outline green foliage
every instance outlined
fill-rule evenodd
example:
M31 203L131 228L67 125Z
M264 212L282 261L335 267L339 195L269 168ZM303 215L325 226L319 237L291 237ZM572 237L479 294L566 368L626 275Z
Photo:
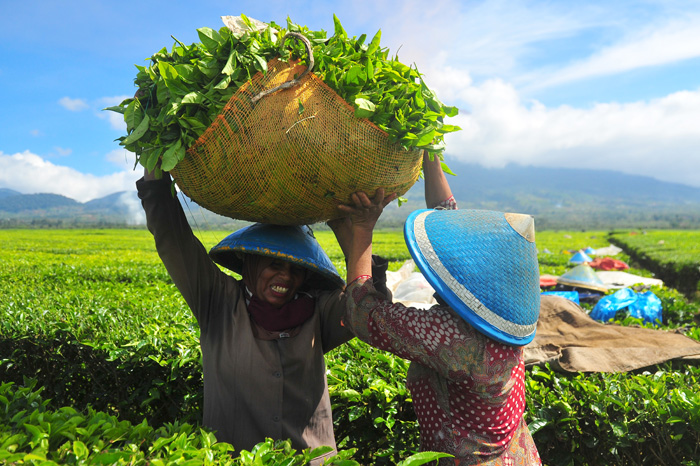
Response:
M617 245L625 249L633 260L639 263L643 267L663 277L667 284L688 295L700 294L700 231L664 230L636 231L637 230L612 232L611 239Z
M135 82L138 88L137 95L107 109L123 114L128 135L118 138L120 145L135 153L139 163L150 170L156 168L169 171L185 158L186 151L210 125L234 93L258 72L267 72L267 64L273 57L286 61L295 58L308 58L304 45L284 36L288 32L300 33L311 41L315 66L313 72L342 98L355 108L355 117L366 118L388 134L390 141L399 143L408 148L420 148L441 155L444 148L444 134L460 130L457 126L443 124L443 118L458 114L457 108L444 106L426 85L417 70L389 57L388 50L380 47L381 31L366 44L367 36L349 37L335 15L335 33L328 39L325 31L313 31L288 20L285 28L273 23L260 32L252 28L248 32L234 33L226 27L216 30L206 27L198 29L200 42L187 46L176 40L170 52L165 48L150 56L150 66L139 66Z
M277 466L301 466L332 450L329 446L298 452L292 448L290 442L268 439L258 444L249 451L241 450L236 458L232 445L218 441L212 432L184 423L174 422L155 429L145 421L134 424L89 408L82 412L69 407L52 410L47 407L48 401L42 399L41 389L35 390L35 381L31 381L26 387L17 387L7 383L0 385L0 460L5 464L57 465L62 464L91 465L145 465L162 466L173 464L200 466L204 465ZM327 458L325 463L346 466L360 466L351 459L352 451L341 451Z
M198 427L201 414L201 366L196 323L156 255L151 234L144 230L1 230L0 235L0 375L0 461L33 464L269 464L303 464L310 452L294 452L280 439L266 441L249 452L230 457L226 444L217 444L211 433ZM697 464L700 426L700 368L675 362L644 373L559 375L548 368L533 369L526 374L528 422L544 462L549 465L588 464ZM418 428L405 382L408 362L356 341L330 352L326 360L339 452L334 464L390 465L427 463L426 454L418 454ZM569 267L567 250L608 246L606 233L538 232L541 268L555 274ZM664 329L677 330L699 340L700 333L693 319L698 307L674 289L654 287L664 306ZM391 259L393 271L410 258L399 230L376 233L376 252ZM343 255L330 231L316 231L316 236L344 275ZM205 247L211 248L229 232L197 232ZM640 322L625 317L618 325L635 325ZM635 273L650 274L645 269L634 269ZM34 378L36 386L24 381Z
M320 447L299 452L292 448L289 440L266 439L249 450L235 451L232 445L217 441L215 434L205 428L177 421L155 428L145 420L138 423L131 423L95 410L90 407L80 411L68 406L53 410L42 396L42 388L36 388L36 380L26 380L24 385L0 383L0 461L4 464L33 464L45 466L64 464L89 465L144 465L163 466L173 464L197 466L207 465L258 466L302 466L324 455L323 465L354 466L362 465L353 458L354 450L340 450L330 455L332 447ZM450 455L432 452L423 452L409 456L396 465L419 466Z
M36 378L58 406L90 406L135 422L146 416L156 425L173 419L190 420L199 416L201 401L201 368L196 323L154 252L152 236L145 230L72 230L68 231L8 230L2 233L2 268L0 272L0 295L5 297L0 304L0 352L0 375L4 381L22 382L24 375Z
M350 448L357 449L356 459L362 464L389 465L397 464L400 459L418 451L418 432L415 414L412 407L410 394L405 385L408 362L392 355L375 349L358 340L354 340L327 355L327 374L336 428L335 434L339 448ZM365 448L366 445L372 445L371 449Z
M700 396L697 391L700 372L695 366L674 370L668 364L656 372L603 374L580 374L573 376L563 376L546 369L534 368L527 376L528 411L526 419L537 443L540 454L550 465L589 464L641 465L695 465L700 453Z

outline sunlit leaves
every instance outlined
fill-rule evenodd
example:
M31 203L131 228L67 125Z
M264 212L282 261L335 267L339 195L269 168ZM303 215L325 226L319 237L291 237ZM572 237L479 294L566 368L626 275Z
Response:
M170 52L165 48L150 56L151 66L139 66L135 82L139 90L136 96L106 110L122 113L127 124L127 135L119 138L120 144L136 154L137 161L147 168L169 171L186 156L186 151L211 123L236 90L258 72L266 72L270 59L307 58L307 52L301 44L292 39L282 40L287 31L300 32L311 40L315 62L314 73L341 97L355 108L355 117L369 120L388 134L389 141L399 143L408 149L419 148L438 154L444 151L444 134L460 130L456 125L443 125L443 118L457 115L457 108L443 105L426 85L417 69L399 62L398 57L389 57L388 50L380 47L381 31L377 31L368 45L364 34L358 38L348 36L339 19L334 14L334 34L327 39L325 31L315 31L287 20L286 29L274 23L262 31L253 30L235 34L225 27L218 30L206 27L197 30L200 42L187 46L176 40Z

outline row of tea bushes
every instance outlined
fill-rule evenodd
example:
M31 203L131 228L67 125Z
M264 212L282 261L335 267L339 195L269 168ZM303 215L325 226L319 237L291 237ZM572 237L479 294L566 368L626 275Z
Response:
M116 420L140 427L145 419L152 430L167 429L157 438L170 438L188 423L187 436L201 437L201 367L196 324L156 257L148 231L0 232L0 262L0 380L21 387L27 379L37 379L36 387L42 387L41 402L27 390L20 396L0 392L5 398L26 398L25 408L20 407L0 426L6 434L0 442L0 449L13 448L12 454L30 454L40 445L7 440L14 435L26 435L24 424L10 422L19 411L26 411L17 420L38 410L53 413L73 413L79 417ZM698 368L679 364L639 373L562 375L541 367L527 372L528 421L542 457L547 465L592 464L695 464L700 426ZM418 429L405 382L407 362L355 341L327 355L329 385L339 449L354 452L351 459L363 465L394 465L411 456L418 448ZM673 289L659 290L666 314L664 329L679 329L692 337L700 339L693 317L698 308ZM399 267L408 257L396 246L402 244L400 232L384 232L380 242ZM91 445L81 430L70 443ZM577 240L585 247L590 239L574 234L566 241ZM337 266L340 253L327 246ZM197 438L192 445L205 445L208 440ZM316 232L321 242L333 237ZM556 242L542 233L543 244ZM551 246L553 264L559 251ZM628 319L617 324L630 325L638 323ZM116 450L134 448L120 443ZM215 236L206 240L215 244Z
M670 363L650 371L631 373L562 375L545 368L532 368L526 375L528 402L526 418L544 462L549 465L700 465L700 367ZM138 423L125 420L124 416L97 411L90 407L65 404L45 397L46 388L25 379L25 384L2 383L0 389L0 461L44 465L44 458L62 464L163 464L178 458L185 464L212 464L227 458L228 445L215 443L215 437L194 420L188 424L176 418L157 426L144 415ZM409 395L404 386L406 363L354 341L329 356L329 380L340 454L345 459L358 462L337 464L394 465L411 458L417 449L418 430ZM280 458L295 454L286 447L278 445ZM135 404L129 414L135 418L144 411ZM220 464L281 464L277 463L229 463ZM120 390L115 387L110 395L116 396ZM273 449L268 441L264 448Z
M677 289L687 295L700 297L700 231L687 231L651 230L649 231L626 231L612 232L610 236L611 240L628 253L632 261L636 262L642 267L649 270L664 280L667 285Z
M175 422L154 429L145 419L137 425L89 408L81 412L71 407L51 410L34 380L24 386L6 383L0 384L0 463L5 464L27 464L47 466L71 464L76 465L143 465L162 466L175 464L186 466L229 465L252 466L303 466L313 459L332 451L331 447L321 447L313 450L295 451L288 441L267 439L249 450L235 451L230 444L218 442L214 434L206 429L185 423ZM327 458L323 464L343 466L361 466L352 458L353 450L340 450ZM427 452L409 457L400 463L404 466L417 466L447 455Z
M543 460L550 465L700 465L700 367L668 363L652 372L646 371L634 373L561 375L547 369L533 368L526 380L528 400L528 422Z

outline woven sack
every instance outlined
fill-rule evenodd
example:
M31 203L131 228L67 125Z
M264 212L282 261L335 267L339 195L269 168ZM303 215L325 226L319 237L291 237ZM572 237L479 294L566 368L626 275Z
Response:
M350 193L361 190L372 196L378 187L402 195L416 182L421 169L422 153L418 150L408 151L398 144L391 144L386 133L367 120L355 118L353 108L311 72L304 75L296 86L268 94L253 104L253 99L261 93L300 76L306 68L298 63L287 63L274 59L268 65L267 74L259 73L235 93L216 119L187 151L186 157L170 172L182 191L199 205L220 215L248 221L286 225L314 224L338 217L337 204L350 202Z

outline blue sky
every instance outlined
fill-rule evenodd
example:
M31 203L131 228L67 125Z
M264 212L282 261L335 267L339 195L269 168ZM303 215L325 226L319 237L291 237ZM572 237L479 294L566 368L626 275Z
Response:
M81 0L4 2L0 4L0 168L0 186L25 193L48 192L62 194L82 202L132 188L142 170L133 170L134 155L121 149L114 140L125 133L119 115L100 110L133 94L136 67L159 49L173 46L171 35L187 44L197 41L197 27L223 27L220 16L244 14L263 21L285 22L287 17L312 29L333 30L333 13L337 14L350 35L371 34L382 29L382 45L397 53L402 62L416 65L443 103L460 107L460 115L449 120L464 130L448 136L446 157L497 168L509 164L612 170L700 187L700 30L700 2L679 0L594 1L446 0L384 0L344 2L298 1L131 1ZM457 174L467 182L469 173Z

